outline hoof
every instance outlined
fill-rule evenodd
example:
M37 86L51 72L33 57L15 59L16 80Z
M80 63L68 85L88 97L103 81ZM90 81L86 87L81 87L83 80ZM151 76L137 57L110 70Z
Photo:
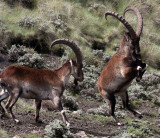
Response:
M123 126L123 124L119 122L116 124L119 126Z
M144 117L143 116L140 112L136 111L138 112L134 115L140 119Z
M143 117L143 115L139 114L138 117L140 119L144 118Z
M14 119L14 121L16 124L20 124L20 121L16 119Z
M71 124L68 122L66 122L67 127L71 128Z
M36 120L36 123L43 123L42 120Z

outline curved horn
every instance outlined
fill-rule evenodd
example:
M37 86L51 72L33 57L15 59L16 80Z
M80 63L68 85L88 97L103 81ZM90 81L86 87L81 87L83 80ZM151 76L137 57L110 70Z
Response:
M124 24L124 25L128 30L132 38L133 39L137 38L136 34L131 25L121 16L117 13L109 11L108 10L105 14L105 18L107 19L107 16L110 15L114 17L120 21L120 22Z
M51 45L51 49L52 49L54 45L59 44L63 44L68 46L73 50L75 54L77 59L77 63L82 64L82 56L81 52L79 48L73 41L69 41L68 39L58 39L54 41L53 41Z
M132 6L128 6L127 9L126 7L123 13L123 17L127 11L131 11L130 10L135 12L137 16L138 20L138 24L136 32L137 36L140 37L143 29L143 19L141 13L137 8Z

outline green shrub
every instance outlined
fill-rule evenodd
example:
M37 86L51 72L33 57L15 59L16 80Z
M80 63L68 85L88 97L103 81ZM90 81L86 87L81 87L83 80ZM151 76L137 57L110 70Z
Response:
M153 133L152 129L149 128L147 124L149 123L142 121L135 121L131 120L133 121L128 121L127 127L128 125L128 133L132 135L134 137L139 137L152 136L153 134Z
M21 45L12 45L10 49L8 51L8 60L14 62L16 62L20 56L22 56L26 53L25 48L25 46Z
M29 53L26 54L18 59L19 64L25 66L33 68L41 69L44 68L44 63L43 59L40 55L35 53L33 54L27 54Z
M61 121L56 119L57 120L55 120L48 125L47 124L44 130L45 130L45 133L44 138L74 138L73 134L70 132L68 127Z
M39 18L29 17L25 16L27 17L23 17L18 23L19 26L22 27L29 29L34 28L36 24L40 19Z
M87 110L87 113L98 115L103 115L104 116L108 115L109 116L108 110L109 112L109 108L108 104L104 104L102 105L97 108L92 108Z
M74 96L72 96L67 92L65 91L63 94L62 101L63 107L64 107L72 111L78 110L78 104L73 97Z

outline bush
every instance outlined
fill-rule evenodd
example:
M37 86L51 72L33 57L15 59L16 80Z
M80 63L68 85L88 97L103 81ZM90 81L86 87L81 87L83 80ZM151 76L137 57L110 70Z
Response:
M9 55L8 59L9 61L16 62L20 56L22 56L26 53L25 50L25 46L21 45L23 46L17 45L13 45L12 44L11 49L8 50L8 57Z
M8 60L14 62L16 62L20 57L25 55L27 53L31 53L31 54L35 53L34 49L30 48L26 48L25 46L21 45L12 45L10 49L8 51Z
M92 108L87 110L87 113L98 115L103 115L104 116L108 115L109 116L108 110L109 112L109 108L108 104L104 104L102 105L97 108Z
M45 130L45 133L44 138L74 138L73 134L70 132L68 127L61 121L56 119L57 120L55 120L48 125L47 124L44 130Z
M122 137L127 138L137 138L148 137L152 137L153 135L153 130L149 128L148 123L148 122L136 120L137 121L130 119L127 118L127 124L119 129L115 132L116 136L113 138L118 138Z
M92 87L93 89L95 87L99 76L101 71L101 68L99 67L94 66L96 65L84 65L83 71L84 75L84 79L82 83L80 85L84 87L82 88L88 88Z
M132 135L134 137L141 137L148 136L146 137L151 136L153 135L153 134L152 130L149 128L147 124L149 123L142 121L135 121L131 120L133 121L128 121L128 126L127 124L128 128L128 133Z
M68 109L73 111L74 110L78 110L78 104L73 97L74 96L70 96L67 92L64 92L63 96L62 101L63 106Z
M56 30L60 29L65 30L67 27L67 23L62 20L62 15L58 13L58 14L53 15L51 18L51 22L55 27Z
M138 83L141 85L146 88L149 86L153 86L159 84L160 82L160 76L152 72L149 72L144 74L142 80Z
M36 24L39 20L39 18L27 17L25 17L21 19L18 23L19 26L22 27L29 29L34 28Z
M18 61L20 64L21 65L33 68L41 69L44 68L44 63L43 59L40 55L35 53L33 54L27 54L29 53L26 54L18 59Z

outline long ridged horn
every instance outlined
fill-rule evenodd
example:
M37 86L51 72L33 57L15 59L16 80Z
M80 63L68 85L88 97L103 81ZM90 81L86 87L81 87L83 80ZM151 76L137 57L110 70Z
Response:
M134 11L136 13L138 20L138 24L136 32L137 36L140 37L143 29L143 18L140 11L135 7L133 6L130 6L126 7L123 13L123 17L127 11Z
M110 15L116 18L117 19L122 23L123 23L123 24L128 30L130 34L132 39L133 39L137 38L136 34L131 25L121 16L117 13L109 11L108 10L105 14L105 18L107 19L107 16Z
M52 49L54 45L59 44L63 44L68 46L73 50L75 54L77 59L77 63L80 64L82 64L82 56L81 52L79 48L73 41L69 41L68 39L56 39L58 40L54 40L51 45L51 49Z

